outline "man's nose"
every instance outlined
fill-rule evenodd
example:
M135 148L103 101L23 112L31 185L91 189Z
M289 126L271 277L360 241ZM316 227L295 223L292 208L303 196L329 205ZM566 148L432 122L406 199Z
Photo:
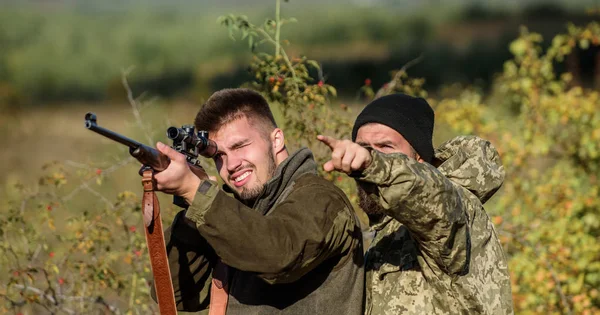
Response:
M242 161L241 157L238 157L240 156L233 154L235 155L228 155L227 158L227 170L231 173L235 172L236 171L241 167Z

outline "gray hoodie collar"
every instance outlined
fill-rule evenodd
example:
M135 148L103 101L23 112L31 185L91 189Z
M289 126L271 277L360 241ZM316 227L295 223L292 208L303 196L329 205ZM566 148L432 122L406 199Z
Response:
M313 174L317 174L317 166L312 153L308 148L304 147L292 154L280 164L277 168L274 176L266 183L262 193L256 200L252 208L264 214L266 214L273 206L287 187L302 175L309 173Z

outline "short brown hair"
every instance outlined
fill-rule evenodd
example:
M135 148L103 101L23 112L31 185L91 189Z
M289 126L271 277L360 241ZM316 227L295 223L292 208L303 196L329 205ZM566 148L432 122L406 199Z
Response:
M240 118L245 117L259 123L260 127L263 131L271 131L277 127L274 117L266 100L262 95L253 90L242 88L236 88L234 89L225 89L215 92L203 105L196 116L194 124L197 130L204 130L210 133L215 132L223 125Z

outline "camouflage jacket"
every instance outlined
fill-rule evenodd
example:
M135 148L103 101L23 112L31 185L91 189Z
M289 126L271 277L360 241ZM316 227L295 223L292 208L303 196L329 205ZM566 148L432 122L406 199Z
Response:
M364 307L363 299L364 285L363 252L359 222L350 202L342 191L330 182L318 176L316 170L317 165L310 150L305 148L294 153L278 166L275 176L267 182L261 196L251 205L247 205L223 192L214 182L204 181L200 186L192 204L186 212L181 212L165 232L169 262L178 312L205 314L209 308L212 273L218 258L229 267L227 274L222 280L228 286L229 300L227 306L227 314L308 314L336 314L361 315Z
M356 181L385 209L387 216L381 221L370 226L370 232L375 235L366 255L366 314L513 314L512 298L506 258L494 228L482 205L500 188L504 178L504 170L497 152L489 142L475 137L457 137L447 142L435 151L435 157L440 164L437 168L427 163L420 163L402 154L381 154L372 150L373 162Z

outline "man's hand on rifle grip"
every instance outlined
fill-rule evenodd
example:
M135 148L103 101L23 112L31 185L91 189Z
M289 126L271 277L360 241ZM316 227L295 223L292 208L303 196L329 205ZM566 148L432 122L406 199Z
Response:
M183 197L188 204L192 204L194 197L202 179L208 178L207 174L200 167L195 167L193 172L186 160L186 157L165 144L158 142L157 145L157 149L162 153L168 156L171 161L167 169L154 175L157 190L161 191L168 194L177 195Z

